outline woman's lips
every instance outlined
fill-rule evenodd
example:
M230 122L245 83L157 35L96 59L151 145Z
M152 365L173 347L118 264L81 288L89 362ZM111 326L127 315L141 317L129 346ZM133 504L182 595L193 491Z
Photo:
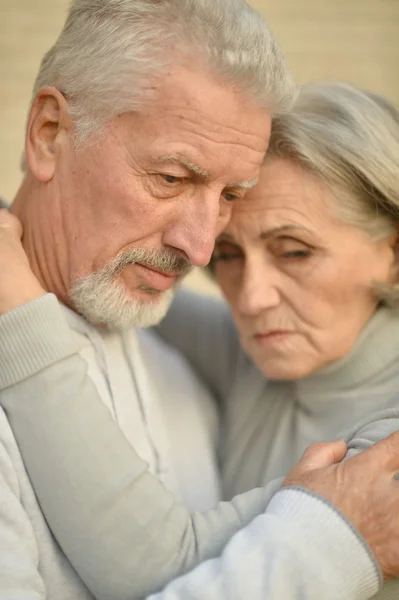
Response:
M269 330L269 331L258 333L254 336L256 341L260 346L264 347L277 345L288 340L286 339L294 333L288 330Z
M158 271L150 267L137 263L136 262L135 266L138 270L139 274L145 281L146 286L155 290L164 291L170 289L176 282L179 276L179 273L166 273Z

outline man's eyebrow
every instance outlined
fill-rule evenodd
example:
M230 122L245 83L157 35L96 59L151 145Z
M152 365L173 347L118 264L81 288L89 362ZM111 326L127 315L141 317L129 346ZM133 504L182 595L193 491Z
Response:
M244 181L229 185L228 188L235 188L248 190L251 189L256 186L258 182L258 178L254 178L250 180L244 180Z
M211 172L194 163L182 155L178 154L173 154L171 155L154 157L153 161L157 163L173 163L182 165L189 171L199 176L206 181L212 178ZM226 188L231 189L242 189L249 190L256 186L258 182L258 178L254 178L252 179L227 185Z
M179 164L185 167L189 171L197 175L206 180L211 178L211 173L205 169L189 160L185 157L181 155L177 154L172 155L156 157L152 160L157 163L172 163Z
M303 231L310 233L310 230L305 227L297 225L286 224L278 227L272 228L268 230L261 233L259 237L263 240L267 239L279 233L283 233L286 231L298 230Z

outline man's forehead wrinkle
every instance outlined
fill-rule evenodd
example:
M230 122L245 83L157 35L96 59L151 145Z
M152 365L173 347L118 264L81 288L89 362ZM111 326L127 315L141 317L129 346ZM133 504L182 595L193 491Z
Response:
M204 139L215 144L228 147L242 148L248 150L249 148L255 152L263 154L258 165L261 166L267 149L267 139L260 136L256 136L251 134L245 134L247 139L237 139L237 136L233 139L218 139L217 135L221 132L215 132L214 136L200 128L193 133L200 135Z
M233 117L224 123L217 120L212 120L206 117L208 110L201 115L199 110L183 105L179 114L175 116L183 126L184 122L189 123L193 132L202 134L205 138L218 143L245 145L242 141L233 140L225 141L216 140L208 133L204 132L208 126L217 135L225 132L229 132L231 136L244 136L257 143L264 151L267 144L267 140L263 133L256 133L234 127L235 121ZM191 119L188 115L183 114L183 111L193 114ZM252 143L248 139L248 144ZM169 112L176 112L174 110Z

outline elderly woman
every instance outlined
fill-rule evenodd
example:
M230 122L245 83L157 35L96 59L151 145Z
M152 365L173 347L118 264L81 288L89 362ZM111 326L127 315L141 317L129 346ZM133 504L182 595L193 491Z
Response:
M343 84L304 86L293 113L274 119L270 147L257 187L235 205L229 225L217 241L211 266L213 274L230 306L232 317L226 306L218 301L181 292L159 330L162 336L183 351L217 395L224 415L220 455L224 494L227 498L283 477L310 443L344 437L360 422L369 423L368 439L372 441L399 427L399 413L393 412L399 402L399 315L397 311L399 184L399 113L386 100ZM133 548L138 525L130 518L133 505L123 481L135 454L131 447L106 444L113 421L96 422L95 412L88 411L79 417L87 420L82 429L90 430L91 449L89 458L66 475L77 482L63 506L53 506L49 514L55 532L79 526L81 535L97 539L106 550L123 531L125 540L131 530ZM61 419L45 420L46 412L42 402L40 416L41 430L51 426L57 454L69 453L69 432L77 415L66 406ZM97 590L110 574L87 556L72 561L84 580L97 579ZM111 478L115 484L105 506L102 498L89 494L86 480L104 482ZM42 463L43 473L47 470L45 436L28 445ZM17 406L7 405L14 421L25 418L30 409L30 424L34 423L34 403L19 413ZM378 598L396 598L399 592L394 582L384 587ZM38 483L40 500L51 504L51 489ZM84 437L75 439L74 456L87 453ZM62 482L66 474L51 472L52 485ZM118 577L129 577L127 572L113 575L117 597ZM80 506L85 506L85 519L79 519ZM271 494L280 481L269 484ZM119 489L125 494L123 503L119 502ZM361 435L360 446L367 439Z
M399 381L398 242L399 204L399 114L386 100L344 85L305 85L293 112L274 121L269 149L257 187L235 206L230 224L216 242L211 269L229 305L236 326L223 306L198 297L180 296L160 328L164 336L186 354L220 397L226 412L222 468L226 498L286 473L309 444L341 436L359 420L376 411L396 406Z

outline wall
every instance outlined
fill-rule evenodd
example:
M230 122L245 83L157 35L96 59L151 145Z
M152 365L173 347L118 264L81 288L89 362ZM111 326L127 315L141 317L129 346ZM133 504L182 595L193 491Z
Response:
M399 0L252 0L252 4L266 15L284 50L295 75L300 82L321 79L341 79L372 89L387 96L399 104ZM11 200L20 182L19 158L23 145L24 124L33 81L42 55L54 40L63 22L68 1L64 0L0 0L0 194ZM190 281L196 286L204 287L203 279L195 276Z

